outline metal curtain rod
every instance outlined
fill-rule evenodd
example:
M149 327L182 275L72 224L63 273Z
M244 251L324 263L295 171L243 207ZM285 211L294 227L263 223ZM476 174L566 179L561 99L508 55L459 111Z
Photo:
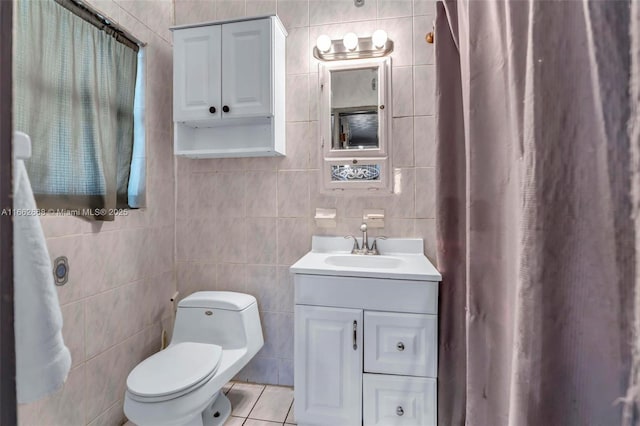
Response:
M83 3L73 0L53 0L58 4L114 38L119 42L132 49L136 52L145 44L113 22Z

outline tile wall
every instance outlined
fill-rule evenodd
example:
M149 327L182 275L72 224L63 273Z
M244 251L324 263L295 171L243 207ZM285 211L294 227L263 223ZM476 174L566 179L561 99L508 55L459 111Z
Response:
M174 166L171 135L172 65L171 35L167 28L173 24L173 2L169 0L135 1L89 0L90 4L147 44L146 52L147 188L147 209L131 211L129 217L119 217L111 223L89 223L72 217L43 217L42 222L52 259L61 255L68 257L70 264L70 281L58 290L64 321L63 335L72 355L72 368L65 386L52 396L32 404L19 406L19 425L59 425L64 426L87 425L121 425L124 419L122 408L126 376L136 364L160 348L161 330L172 326L172 309L169 299L176 288L174 254L175 227L174 210Z
M363 209L383 208L386 214L385 228L371 234L425 238L425 253L435 259L434 158L434 85L433 46L425 43L424 35L431 30L434 17L434 2L422 0L365 0L365 5L357 8L351 0L175 0L175 24L277 13L290 34L287 39L286 114L287 157L281 158L177 160L176 238L177 286L183 296L197 290L231 290L251 293L258 298L265 338L265 346L256 357L239 375L238 379L261 383L291 385L293 381L293 288L287 268L309 250L312 234L353 234L358 232ZM398 169L395 194L387 196L353 197L332 197L319 194L317 103L318 67L311 53L317 36L323 33L338 39L351 30L364 37L379 28L386 30L395 44L393 59L393 142L394 167ZM338 228L326 230L314 227L313 215L317 207L338 209Z

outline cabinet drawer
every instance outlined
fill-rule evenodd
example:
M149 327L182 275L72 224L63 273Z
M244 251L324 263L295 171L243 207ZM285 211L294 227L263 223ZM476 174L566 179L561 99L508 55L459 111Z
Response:
M394 374L427 377L437 377L437 316L426 314L411 314L367 311L364 315L364 372Z
M363 378L363 426L427 426L436 425L437 415L437 386L436 379L428 378L405 377L365 374Z

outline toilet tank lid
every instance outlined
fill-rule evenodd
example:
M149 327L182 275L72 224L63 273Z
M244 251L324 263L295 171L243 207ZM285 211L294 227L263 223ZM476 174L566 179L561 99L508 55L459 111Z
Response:
M256 303L255 297L247 294L223 291L200 291L192 294L183 299L179 303L179 307L219 309L237 311L243 310L252 304Z

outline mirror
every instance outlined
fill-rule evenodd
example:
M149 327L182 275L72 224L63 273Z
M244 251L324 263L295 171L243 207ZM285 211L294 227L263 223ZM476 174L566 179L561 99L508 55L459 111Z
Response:
M320 88L319 123L321 136L323 192L342 191L346 189L373 190L391 190L390 178L391 162L390 156L391 104L390 82L391 58L385 57L320 63Z
M337 70L330 71L331 77L331 110L332 150L379 149L378 126L378 71L377 67L359 69Z

